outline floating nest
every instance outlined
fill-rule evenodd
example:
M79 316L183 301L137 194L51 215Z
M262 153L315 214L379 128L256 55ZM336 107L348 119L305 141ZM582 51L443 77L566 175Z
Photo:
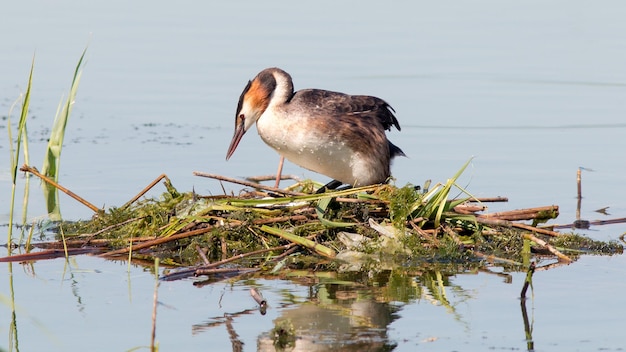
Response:
M89 221L59 223L59 240L36 245L46 250L9 257L18 260L36 259L46 255L52 256L91 252L107 258L127 258L132 260L153 262L158 257L161 264L173 268L162 278L171 280L192 276L208 276L216 279L253 272L279 273L294 269L354 272L417 266L423 264L441 264L467 268L502 266L508 270L525 271L533 262L539 270L570 263L583 254L621 254L624 248L617 242L595 241L573 233L562 233L541 224L558 216L558 206L554 205L494 213L487 212L487 202L506 202L506 198L476 198L455 183L464 168L444 184L397 187L389 184L346 189L317 194L318 185L311 181L298 182L287 189L277 189L252 182L233 180L222 176L199 173L195 175L244 184L248 187L237 195L202 196L193 192L179 193L164 174L124 206L97 212ZM164 180L167 191L157 198L139 199L160 180ZM449 200L451 189L462 196Z

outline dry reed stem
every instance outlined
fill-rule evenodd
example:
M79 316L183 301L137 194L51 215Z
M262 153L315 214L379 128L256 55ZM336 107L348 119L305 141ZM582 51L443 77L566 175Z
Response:
M505 220L493 219L485 218L481 215L476 216L476 221L482 224L492 226L500 226L510 228L515 227L527 230L533 232L535 232L555 237L562 235L558 232L552 231L523 224L512 222Z
M569 257L563 254L559 251L546 242L529 233L524 233L523 236L527 239L532 241L544 247L553 254L555 255L561 260L566 263L571 263L572 261Z
M486 214L482 214L479 216L486 218L491 218L510 221L515 220L527 220L536 219L541 212L558 212L559 207L555 205L550 205L552 206L547 206L530 208L499 212Z
M250 182L236 179L219 175L201 172L195 171L194 170L193 175L203 177L211 178L223 181L239 184L246 186L265 190L280 194L290 195L293 196L297 196L308 195L308 194L297 192L288 191L273 187L269 187L258 183Z
M512 223L512 226L517 228L524 229L529 231L538 233L555 237L561 236L561 233L531 226L529 225L518 223Z
M253 182L272 181L276 179L276 175L259 175L255 176L250 176L246 177L246 180ZM280 177L281 180L288 180L301 181L303 180L299 177L295 175L291 174L289 175L281 174Z
M96 213L100 212L102 210L81 197L42 174L34 167L24 164L19 170L23 172L28 172L33 174L38 177L43 181L56 188L82 204L86 206Z
M77 248L82 247L88 244L92 247L104 247L109 245L113 242L119 241L119 239L90 239L86 240L80 239L78 240L66 240L65 243L68 248ZM39 248L53 249L56 248L63 248L63 244L60 240L55 242L46 242L33 244L34 247ZM152 236L150 237L134 237L131 239L125 239L131 243L141 243L154 240L157 237Z
M508 202L508 198L507 197L503 197L500 196L496 197L484 197L472 198L468 201L475 202L483 202L481 203L490 202Z
M102 254L99 256L113 256L128 253L129 250L136 251L142 249L151 247L157 245L180 239L194 236L202 234L208 232L212 231L215 227L211 226L207 226L207 227L195 230L189 231L183 233L175 234L165 237L157 238L153 240L130 247L123 248L118 250L110 251Z
M411 227L417 233L423 238L427 240L430 244L436 247L440 245L440 243L438 239L419 227L416 223L417 222L421 221L420 219L416 219L414 220L408 222L408 223Z
M196 268L197 269L207 269L212 268L229 263L233 261L239 260L248 257L269 252L282 250L286 250L298 245L295 243L288 243L290 244L269 248L267 248L250 252L235 255L226 259L219 261L203 265Z
M461 214L473 214L480 211L484 211L488 208L486 206L482 206L470 204L462 204L454 207L454 211Z
M163 179L169 180L169 179L166 174L161 174L147 186L134 197L122 206L121 209L125 209L126 208L132 204L151 189L159 182Z
M201 258L206 266L206 264L210 264L210 262L206 256L206 255L200 246L196 244L196 249L198 254Z

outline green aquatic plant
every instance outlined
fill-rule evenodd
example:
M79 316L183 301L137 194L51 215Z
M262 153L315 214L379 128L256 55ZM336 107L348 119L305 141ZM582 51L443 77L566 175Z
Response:
M24 141L24 155L26 159L28 158L27 135L26 124L29 107L33 73L34 69L34 57L33 57L26 91L23 96L20 118L18 123L16 143L15 148L13 148L12 128L10 122L10 113L7 120L10 148L12 187L10 204L10 208L7 244L12 243L12 235L15 200L15 195L17 183L17 174L21 149L22 141ZM11 250L11 246L7 246L10 255ZM27 193L25 193L25 198L26 200Z
M435 228L438 228L444 219L451 216L444 216L444 212L455 217L459 214L450 214L449 212L457 205L461 204L474 197L463 188L458 186L456 182L473 159L469 159L453 177L447 180L446 184L437 184L430 190L411 205L410 212L412 217L424 219L420 222L423 224L427 221L432 221ZM463 193L469 197L461 199L449 200L449 194L454 186ZM466 216L462 218L469 219Z
M58 181L61 154L66 127L74 104L82 72L82 64L87 49L85 49L82 54L75 69L68 96L65 101L62 99L58 107L42 167L42 174L58 183ZM61 216L58 197L58 189L45 183L43 185L47 208L50 220L55 221L61 220Z

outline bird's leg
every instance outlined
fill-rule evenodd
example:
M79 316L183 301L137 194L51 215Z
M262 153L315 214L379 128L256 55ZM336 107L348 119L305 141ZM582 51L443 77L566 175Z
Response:
M337 180L332 180L325 185L320 188L316 191L316 194L320 194L326 192L326 190L333 190L342 185L343 183Z
M276 180L274 188L278 188L282 176L282 172L284 161L284 157L282 156L281 155L280 159L277 172L276 175Z

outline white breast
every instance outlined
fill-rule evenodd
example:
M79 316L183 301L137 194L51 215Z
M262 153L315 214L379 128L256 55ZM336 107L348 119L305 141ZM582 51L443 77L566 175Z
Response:
M294 114L285 117L280 112L276 113L271 109L267 109L257 121L257 130L262 139L271 147L291 162L310 170L327 176L346 184L351 184L357 186L361 184L370 184L375 177L373 173L374 168L368 164L368 160L358 153L354 153L345 143L336 140L332 131L320 131L307 128L307 117Z

